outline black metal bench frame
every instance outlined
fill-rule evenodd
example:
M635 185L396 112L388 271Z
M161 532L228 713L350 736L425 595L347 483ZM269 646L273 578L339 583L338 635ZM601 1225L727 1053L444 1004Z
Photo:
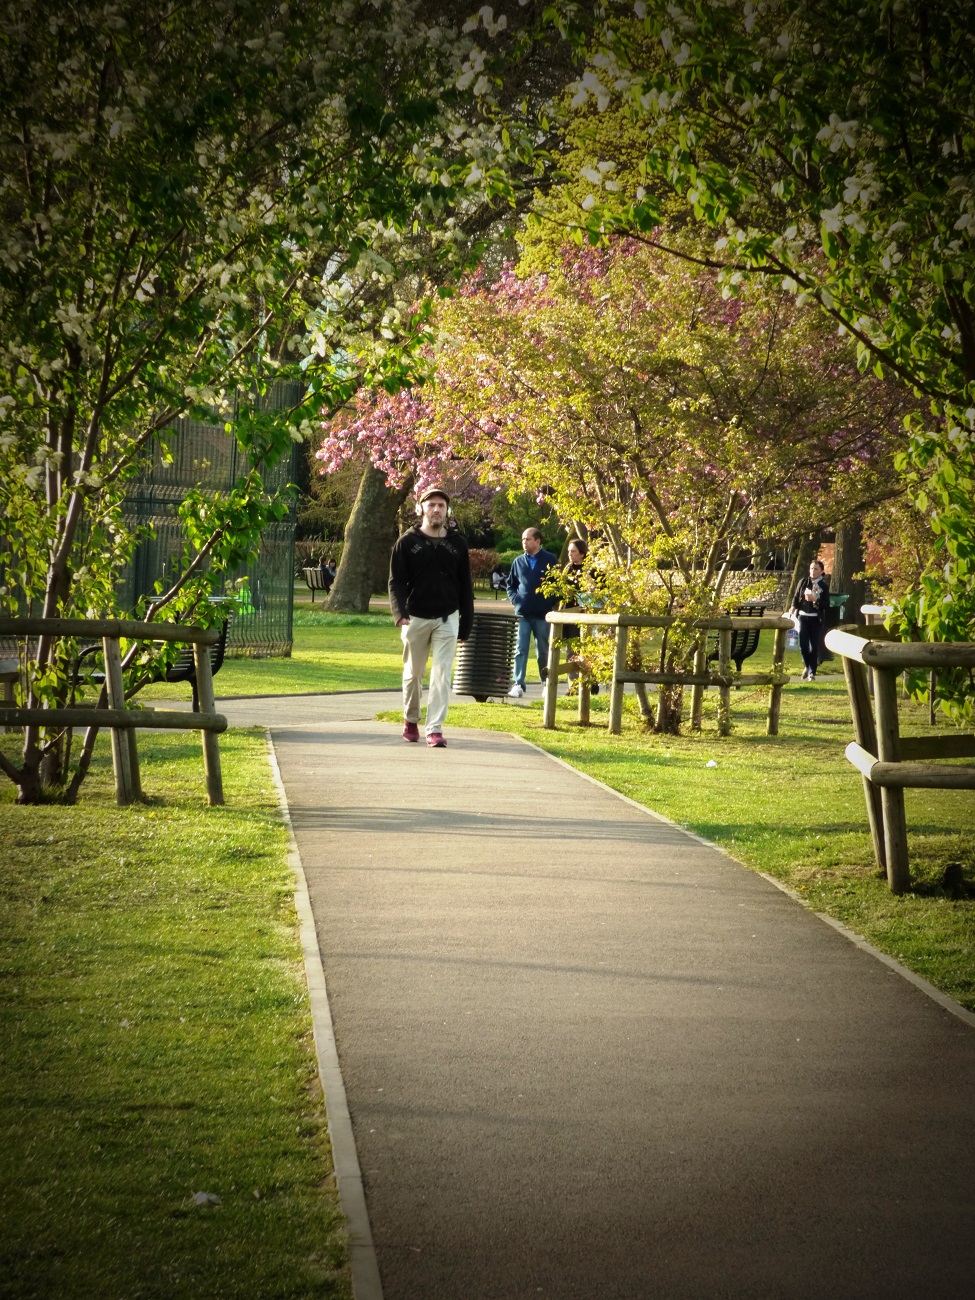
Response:
M744 660L755 653L759 644L761 633L761 628L737 628L732 631L730 657L735 664L738 672L741 673ZM756 602L739 605L731 613L731 617L764 617L766 604ZM716 635L709 638L709 648L706 657L706 663L716 662L720 656L719 639Z
M309 566L302 569L305 583L312 594L312 603L314 604L316 591L322 591L328 593L332 584L330 581L327 585L325 579L320 567Z
M192 690L192 708L195 713L201 712L194 649L193 645L188 644L182 648L176 661L154 679L171 683L189 682ZM218 641L209 648L211 679L218 673L224 661L230 617L222 619ZM103 651L101 643L95 643L80 651L76 662L75 677L77 682L82 661L87 657ZM94 685L104 685L105 675L103 671L95 671L88 677Z

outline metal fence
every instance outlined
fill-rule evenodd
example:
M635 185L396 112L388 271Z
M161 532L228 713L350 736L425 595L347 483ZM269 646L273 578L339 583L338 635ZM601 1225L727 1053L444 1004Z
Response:
M123 608L133 609L140 597L152 593L156 582L173 576L183 548L177 514L180 503L191 489L228 491L247 466L233 435L227 433L223 423L207 424L182 418L174 423L179 435L171 440L172 460L167 463L158 452L148 472L134 484L123 506L128 526L148 526L148 534L137 546L131 563L120 577L119 593ZM237 657L265 657L290 654L292 643L293 582L295 522L293 505L289 517L265 528L258 555L250 565L227 576L230 587L245 578L249 598L230 625L226 654ZM301 387L292 383L278 383L260 401L265 410L285 410L301 398ZM265 472L265 481L272 492L286 485L294 477L291 457Z

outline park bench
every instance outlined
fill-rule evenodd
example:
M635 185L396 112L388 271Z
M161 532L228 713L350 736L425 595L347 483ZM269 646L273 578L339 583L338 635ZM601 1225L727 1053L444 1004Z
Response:
M758 647L762 629L758 627L732 629L729 657L734 662L740 674L744 660L754 654ZM735 618L760 618L765 614L766 604L757 602L749 602L737 606L730 615ZM718 661L720 657L719 637L715 635L708 638L708 651L706 657L706 663Z
M200 712L200 702L194 646L188 643L181 651L176 661L162 672L155 680L172 683L189 682L191 686L193 712ZM229 624L229 616L221 622L218 641L209 647L210 669L211 680L218 673L224 662ZM102 643L96 642L81 650L76 661L75 682L78 678L82 661L90 655L103 652ZM105 681L104 671L94 671L88 679L95 685L103 685Z
M332 581L327 579L319 567L309 566L302 569L305 583L312 594L312 603L314 603L316 591L323 591L327 593L332 585Z

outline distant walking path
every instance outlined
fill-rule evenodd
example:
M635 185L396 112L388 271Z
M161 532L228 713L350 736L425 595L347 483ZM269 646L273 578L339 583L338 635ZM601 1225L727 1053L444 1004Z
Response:
M386 700L375 695L334 697L315 710L307 699L259 703L272 733L310 893L386 1300L627 1300L717 1297L969 1297L975 1285L975 1030L757 875L511 736L449 729L445 751L404 744L396 726L367 721ZM225 710L250 722L243 700Z

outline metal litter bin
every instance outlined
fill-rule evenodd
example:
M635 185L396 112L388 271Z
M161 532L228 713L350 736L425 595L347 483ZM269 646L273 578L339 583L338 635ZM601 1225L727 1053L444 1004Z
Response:
M844 620L846 603L850 600L849 593L837 592L830 592L829 597L829 606L826 611L824 622L822 626L820 636L819 657L820 661L833 660L834 656L825 645L825 636L828 631L838 626Z
M467 641L458 645L454 666L453 683L454 694L470 694L479 702L484 702L491 696L505 696L511 687L517 618L508 614L475 612L471 634Z

